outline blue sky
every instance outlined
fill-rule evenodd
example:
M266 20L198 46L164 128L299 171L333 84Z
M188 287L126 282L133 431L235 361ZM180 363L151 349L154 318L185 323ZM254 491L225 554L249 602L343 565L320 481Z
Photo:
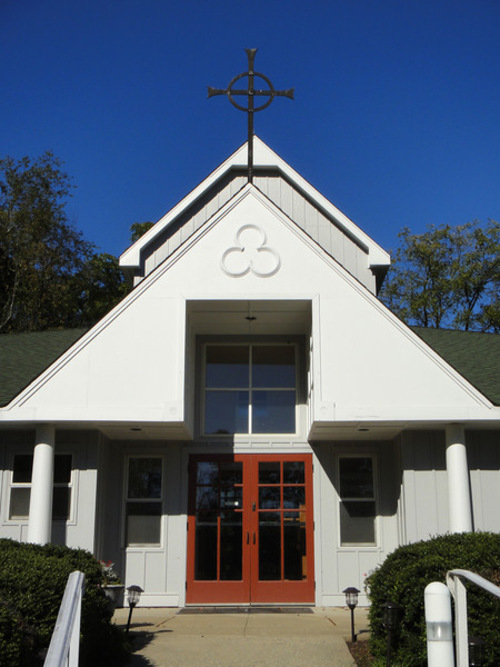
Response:
M0 107L0 156L37 156L49 149L63 160L77 190L67 206L71 221L103 251L118 255L129 245L129 228L132 222L158 219L246 140L246 116L220 97L207 100L207 85L225 88L233 76L248 69L244 48L258 47L255 68L269 77L277 89L295 87L295 101L279 99L255 118L255 132L321 192L387 250L397 247L397 233L404 225L419 233L429 224L460 224L472 219L500 218L500 0L252 0L0 0L0 72L2 95Z

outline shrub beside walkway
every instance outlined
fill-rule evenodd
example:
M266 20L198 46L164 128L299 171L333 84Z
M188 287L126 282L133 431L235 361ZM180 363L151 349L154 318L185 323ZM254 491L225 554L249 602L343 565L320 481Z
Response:
M283 612L255 613L186 613L175 609L155 608L136 608L133 613L130 636L133 642L134 652L129 665L133 667L153 666L158 667L305 667L351 667L355 664L345 641L350 638L350 613L348 609L337 608L305 610L292 613ZM367 610L358 607L356 611L356 632L367 631ZM115 614L115 624L125 627L129 609L118 609Z

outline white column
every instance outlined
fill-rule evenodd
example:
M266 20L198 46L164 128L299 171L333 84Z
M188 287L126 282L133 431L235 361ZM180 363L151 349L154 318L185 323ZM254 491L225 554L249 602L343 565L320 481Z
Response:
M42 544L49 543L51 538L52 518L52 505L54 458L55 429L53 425L44 424L37 426L34 453L29 513L28 542Z
M464 426L459 424L446 425L446 464L447 468L450 529L450 533L472 532L472 509L470 493L470 486Z

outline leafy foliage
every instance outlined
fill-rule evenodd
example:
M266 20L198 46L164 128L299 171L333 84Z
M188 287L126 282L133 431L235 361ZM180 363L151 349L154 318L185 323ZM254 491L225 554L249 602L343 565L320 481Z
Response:
M113 610L101 587L103 583L103 574L99 562L89 553L83 550L51 545L42 546L21 543L6 539L0 539L0 665L7 667L22 667L42 664L42 657L49 644L69 574L78 569L86 574L85 593L82 604L80 663L83 667L92 666L122 665L126 654L123 634L111 622Z
M427 664L426 653L426 634L424 612L424 591L426 586L433 581L445 582L446 572L457 568L473 571L496 584L500 584L500 535L488 533L466 533L443 536L400 547L387 557L383 564L373 572L367 580L367 589L371 604L370 612L371 644L372 654L383 660L386 650L387 633L383 625L383 605L387 600L404 606L404 613L399 640L394 654L394 664L404 664L413 667L423 667ZM498 635L498 615L500 611L500 601L475 586L470 586L468 592L469 634L483 638L486 642L487 660L484 664L495 666L500 664L500 639Z
M116 258L111 255L96 253L94 245L85 240L80 232L69 223L65 207L72 188L68 175L62 170L62 162L49 151L33 161L27 157L18 160L8 157L0 160L0 332L17 332L92 325L128 293L130 288L125 282Z
M0 330L27 331L59 326L65 312L72 310L73 293L71 279L91 256L93 248L67 221L64 205L71 189L68 177L61 169L61 162L52 153L48 152L32 162L27 156L17 161L9 157L0 160L0 227Z
M438 227L430 226L424 234L414 235L405 227L399 234L401 244L380 295L388 307L407 323L425 327L429 327L500 332L500 223L490 220L485 224L475 221L458 226L445 225Z
M74 279L74 284L77 297L73 316L69 313L72 327L90 325L98 321L129 293L130 287L125 281L117 258L107 253L99 253L92 256Z
M134 243L146 233L154 224L153 222L148 221L144 222L137 222L133 223L130 227L131 235L131 242Z

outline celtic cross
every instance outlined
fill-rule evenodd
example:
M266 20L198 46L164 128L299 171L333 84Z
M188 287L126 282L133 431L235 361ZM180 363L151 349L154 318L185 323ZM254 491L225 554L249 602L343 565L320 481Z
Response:
M275 90L269 78L262 74L254 71L254 60L257 49L245 49L248 57L248 71L235 76L230 82L226 89L218 89L208 86L208 97L219 95L227 95L231 103L238 109L247 112L248 116L248 180L251 184L253 180L253 113L262 110L268 107L276 96L282 96L293 99L294 93L294 88L280 91ZM247 89L237 89L233 87L241 78L248 78L248 85ZM255 78L262 79L268 87L260 90L254 88ZM247 96L247 106L240 105L234 98L243 95ZM255 104L254 100L255 96L268 98L261 104Z

